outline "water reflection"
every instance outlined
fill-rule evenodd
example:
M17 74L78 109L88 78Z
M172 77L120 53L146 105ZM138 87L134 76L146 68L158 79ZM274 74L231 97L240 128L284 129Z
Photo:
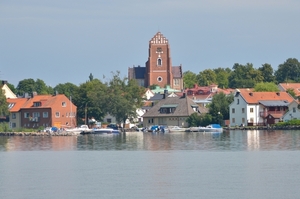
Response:
M75 150L149 150L153 151L176 150L196 150L217 151L221 150L240 151L244 151L248 150L252 151L259 150L300 150L300 131L263 131L253 130L251 131L226 131L222 133L200 133L192 132L188 133L180 132L176 133L160 134L133 132L118 135L114 134L69 136L46 137L40 136L16 136L8 137L4 136L0 137L0 151L24 151L47 150L57 151L68 150L66 151Z

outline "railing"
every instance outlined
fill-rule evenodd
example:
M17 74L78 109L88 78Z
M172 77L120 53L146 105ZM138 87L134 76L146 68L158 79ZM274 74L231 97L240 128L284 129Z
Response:
M29 117L29 121L32 122L39 122L39 117Z
M263 111L261 112L260 113L260 117L264 117L264 118L268 116L270 114L283 114L287 111Z

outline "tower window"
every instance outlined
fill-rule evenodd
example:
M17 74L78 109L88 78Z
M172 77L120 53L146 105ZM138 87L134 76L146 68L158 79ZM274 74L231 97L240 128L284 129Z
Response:
M164 79L163 78L159 76L157 79L158 82L160 82Z
M159 58L157 60L157 66L161 66L162 64L162 60L163 59Z

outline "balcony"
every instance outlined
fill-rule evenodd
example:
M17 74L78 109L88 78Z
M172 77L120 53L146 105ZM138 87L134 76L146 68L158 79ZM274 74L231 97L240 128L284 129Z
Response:
M29 117L29 121L32 122L39 122L39 117Z
M266 118L264 117L266 117L270 114L283 114L287 111L283 110L280 110L282 111L264 111L260 112L260 117Z

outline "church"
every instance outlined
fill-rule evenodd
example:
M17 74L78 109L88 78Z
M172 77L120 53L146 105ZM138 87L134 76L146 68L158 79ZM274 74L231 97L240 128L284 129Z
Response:
M157 32L154 36L149 42L148 59L146 63L145 62L145 67L137 66L129 67L128 72L128 79L136 79L139 85L147 88L152 85L157 85L163 88L169 85L173 89L183 91L183 74L181 65L177 66L172 66L170 47L168 40L161 32Z

